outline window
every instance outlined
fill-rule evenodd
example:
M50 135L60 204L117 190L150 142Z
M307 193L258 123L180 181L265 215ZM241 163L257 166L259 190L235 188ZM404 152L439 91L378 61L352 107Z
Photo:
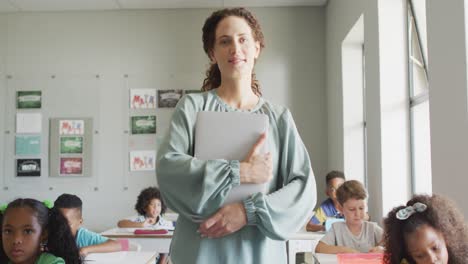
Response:
M365 106L365 69L364 36L364 17L362 14L348 33L342 44L342 61L343 95L343 126L344 136L344 169L347 179L355 179L361 181L367 186L367 169L366 122L365 115L366 111Z
M411 132L412 184L412 189L413 193L432 193L431 159L430 138L429 101L429 87L427 71L427 48L426 25L426 4L425 0L408 0L408 37L409 75L410 113Z

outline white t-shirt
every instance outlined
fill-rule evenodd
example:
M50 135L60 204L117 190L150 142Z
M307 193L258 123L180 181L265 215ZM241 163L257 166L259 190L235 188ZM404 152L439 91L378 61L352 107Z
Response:
M174 225L172 221L165 220L161 215L159 215L158 220L159 221L153 224L145 224L145 228L163 229L170 230L174 230ZM145 216L141 215L136 215L134 216L128 217L127 220L129 220L133 222L138 222L140 223L145 222L146 218Z
M343 246L355 249L362 253L366 253L372 248L378 245L379 242L381 242L383 235L383 229L376 224L378 223L364 221L362 226L361 233L357 236L353 235L351 231L348 228L345 222L338 222L333 224L331 229L325 235L320 241L328 245L339 246Z

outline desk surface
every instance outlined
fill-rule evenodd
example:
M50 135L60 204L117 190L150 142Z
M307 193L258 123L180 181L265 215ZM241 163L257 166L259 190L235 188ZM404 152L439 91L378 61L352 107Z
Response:
M338 264L337 254L331 254L315 253L315 256L318 261L318 263L323 264Z
M89 254L86 258L84 263L88 264L125 264L129 263L136 264L154 264L156 257L156 252L149 252L139 251L141 252L133 251L119 251L121 252L103 253L95 253Z
M303 229L301 229L301 230L294 234L290 236L288 240L320 240L325 234L325 232L309 232Z
M168 231L168 233L166 234L139 234L137 235L133 232L137 229L142 229L140 228L114 228L105 231L100 234L104 236L111 238L172 238L173 234L173 231Z

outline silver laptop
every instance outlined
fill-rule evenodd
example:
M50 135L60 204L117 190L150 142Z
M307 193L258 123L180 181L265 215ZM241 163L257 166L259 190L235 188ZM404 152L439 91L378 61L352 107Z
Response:
M202 160L224 159L229 160L244 160L253 146L258 140L261 134L268 130L269 121L267 115L236 112L211 112L205 111L198 113L195 128L195 158ZM266 193L268 184L264 184L242 184L231 189L223 204L239 202L251 196L252 194L260 192ZM266 142L260 152L265 153L268 151Z

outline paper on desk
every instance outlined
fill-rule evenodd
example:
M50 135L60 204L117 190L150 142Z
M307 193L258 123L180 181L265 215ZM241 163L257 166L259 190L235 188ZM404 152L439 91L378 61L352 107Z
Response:
M85 261L87 263L92 263L95 261L101 263L114 263L120 261L124 259L127 253L126 251L118 251L120 252L102 253L92 253L86 256Z

